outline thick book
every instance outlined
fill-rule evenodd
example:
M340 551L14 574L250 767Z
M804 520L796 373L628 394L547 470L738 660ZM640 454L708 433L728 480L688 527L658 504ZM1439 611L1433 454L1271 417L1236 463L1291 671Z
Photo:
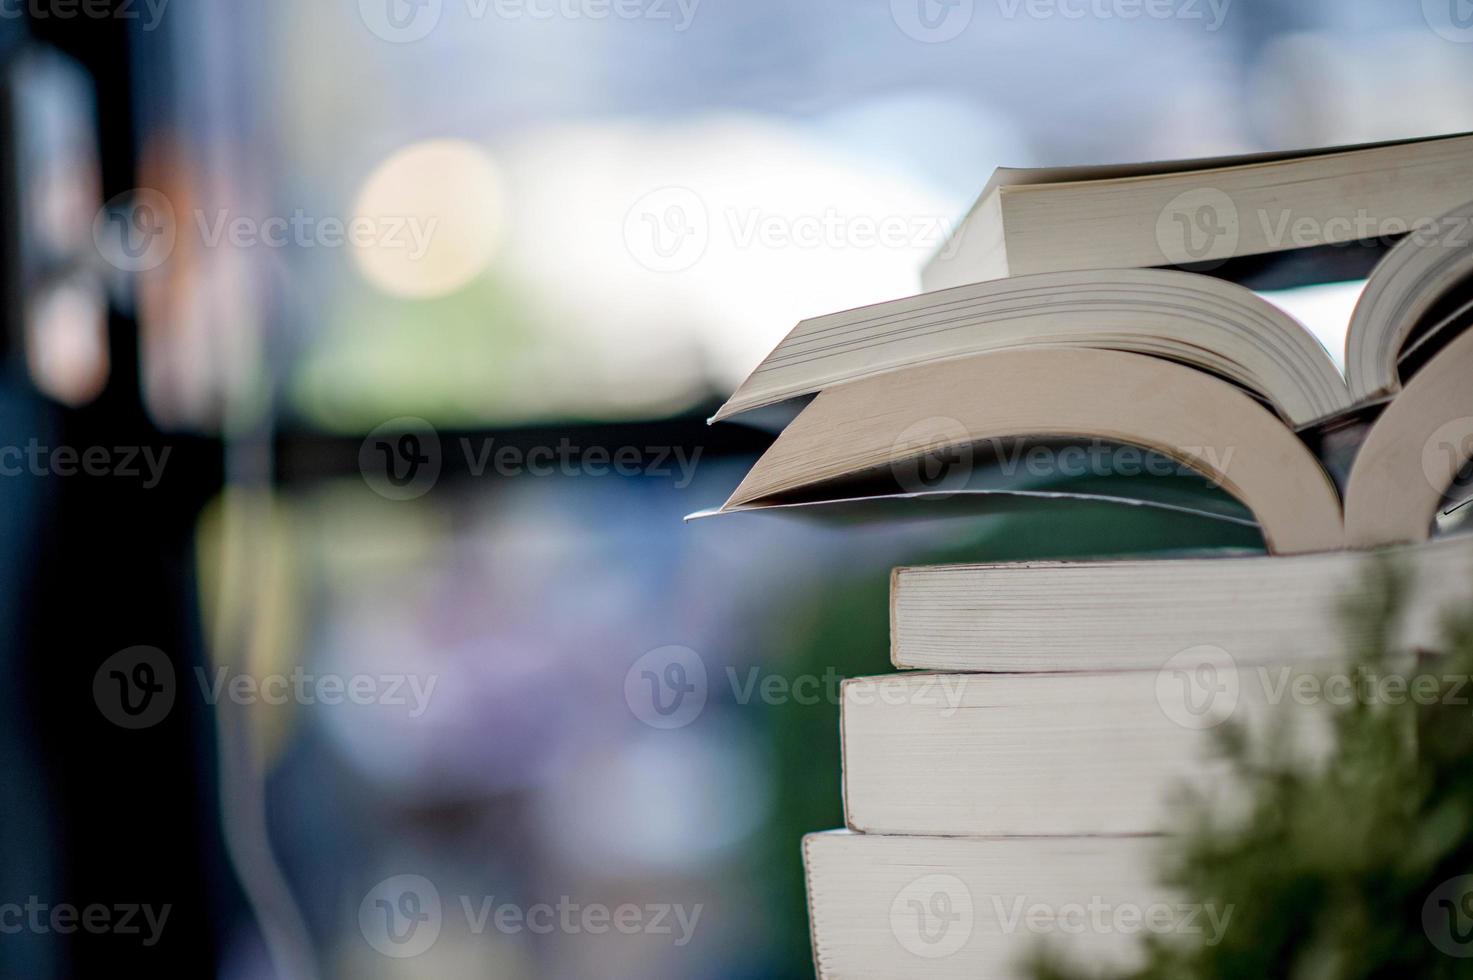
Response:
M933 290L991 279L1054 271L1187 265L1393 236L1444 213L1466 199L1473 179L1473 136L1467 134L1303 151L1145 164L998 170L969 214L923 270L924 289Z
M1216 741L1221 726L1233 724L1264 757L1293 748L1296 762L1313 765L1329 744L1329 705L1360 693L1340 664L1239 667L1222 649L1203 646L1184 650L1163 670L1061 674L901 674L847 681L842 690L843 789L847 826L858 833L944 836L1068 836L1157 834L1178 831L1201 806L1225 824L1244 814L1249 797Z
M803 845L816 973L820 980L892 980L924 976L936 980L1005 980L1027 976L1026 963L1044 947L1085 967L1137 965L1141 938L1153 935L1167 942L1216 943L1231 926L1233 909L1186 902L1155 882L1155 838L940 838L862 835L839 832L807 836Z
M1220 648L1240 666L1333 660L1363 638L1352 634L1346 608L1378 599L1378 566L1389 562L1405 576L1406 605L1389 641L1394 650L1410 653L1437 649L1446 610L1466 604L1473 593L1473 536L1454 535L1417 546L1374 552L1347 552L1291 557L1225 557L1129 561L1033 562L898 568L891 577L891 659L897 667L952 671L1037 672L1088 670L1158 670L1183 651L1205 645Z

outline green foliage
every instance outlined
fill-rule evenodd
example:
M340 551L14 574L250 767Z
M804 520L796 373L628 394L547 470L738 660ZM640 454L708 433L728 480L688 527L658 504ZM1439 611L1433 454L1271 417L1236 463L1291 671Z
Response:
M1335 742L1328 758L1310 767L1277 752L1266 762L1240 729L1225 727L1220 748L1250 790L1250 816L1225 828L1200 803L1185 833L1169 840L1164 880L1189 900L1233 909L1231 923L1219 945L1188 945L1164 936L1144 940L1144 967L1117 980L1219 980L1473 977L1473 959L1448 955L1433 940L1473 958L1473 879L1438 890L1451 879L1473 873L1473 690L1473 611L1461 610L1447 620L1443 654L1423 660L1410 673L1436 676L1440 697L1356 698L1333 710ZM1405 595L1405 579L1392 568L1378 570L1380 602L1344 611L1356 680L1409 673L1387 655ZM1032 970L1037 980L1073 980L1088 975L1045 951Z

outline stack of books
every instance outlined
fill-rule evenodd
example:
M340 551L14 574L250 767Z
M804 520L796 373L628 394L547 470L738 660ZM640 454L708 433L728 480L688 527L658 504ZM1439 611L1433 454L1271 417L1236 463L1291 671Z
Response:
M1139 166L998 172L951 242L924 270L925 294L801 322L756 369L715 418L808 398L719 512L829 506L884 498L901 507L958 499L987 512L1090 500L1110 506L1167 508L1257 527L1264 543L1259 554L898 568L891 584L892 676L848 680L841 705L846 829L803 841L816 968L820 978L1015 977L1041 942L1089 966L1130 966L1143 937L1212 943L1231 927L1231 909L1198 906L1159 884L1155 854L1183 787L1232 816L1235 787L1212 751L1212 730L1230 717L1312 753L1325 734L1311 709L1269 726L1276 704L1333 700L1314 686L1350 645L1343 606L1371 590L1368 568L1391 555L1411 581L1396 643L1410 654L1433 646L1441 612L1473 591L1473 540L1455 534L1473 442L1473 136L1456 136L1325 150ZM1344 371L1302 324L1251 289L1365 278L1346 336ZM1204 486L1188 494L1152 466L1176 467ZM1020 472L1017 458L1050 464Z

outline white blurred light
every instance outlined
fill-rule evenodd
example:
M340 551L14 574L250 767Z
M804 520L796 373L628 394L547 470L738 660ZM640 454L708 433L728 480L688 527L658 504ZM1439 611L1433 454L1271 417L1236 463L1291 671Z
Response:
M554 337L574 401L592 394L638 402L688 397L702 381L731 387L801 318L915 293L919 270L958 215L958 200L886 161L867 160L786 123L751 117L709 117L661 127L630 123L569 126L536 132L502 153L515 194L514 240L507 259L542 302L561 335Z
M65 404L76 406L89 402L104 390L110 369L110 360L108 348L106 299L101 284L84 276L58 282L40 291L31 299L26 322L26 352L29 371L37 388Z
M390 156L365 180L352 211L363 236L352 250L359 269L370 283L392 296L423 299L447 295L465 287L491 265L503 237L503 183L500 170L487 151L467 141L443 140L414 144Z

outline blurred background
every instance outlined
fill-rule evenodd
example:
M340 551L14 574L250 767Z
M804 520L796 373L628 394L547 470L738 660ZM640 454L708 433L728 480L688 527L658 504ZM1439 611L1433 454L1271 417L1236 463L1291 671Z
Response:
M0 659L13 694L0 716L0 974L28 978L126 974L271 978L739 978L811 976L798 837L841 824L837 679L887 670L887 572L899 563L1261 544L1249 531L1093 512L847 527L752 515L684 523L683 516L720 503L771 436L747 425L704 425L718 402L800 318L904 295L995 168L1213 155L1473 130L1473 30L1459 0L1177 0L1160 5L1098 0L18 0L0 7L3 354L0 375Z

